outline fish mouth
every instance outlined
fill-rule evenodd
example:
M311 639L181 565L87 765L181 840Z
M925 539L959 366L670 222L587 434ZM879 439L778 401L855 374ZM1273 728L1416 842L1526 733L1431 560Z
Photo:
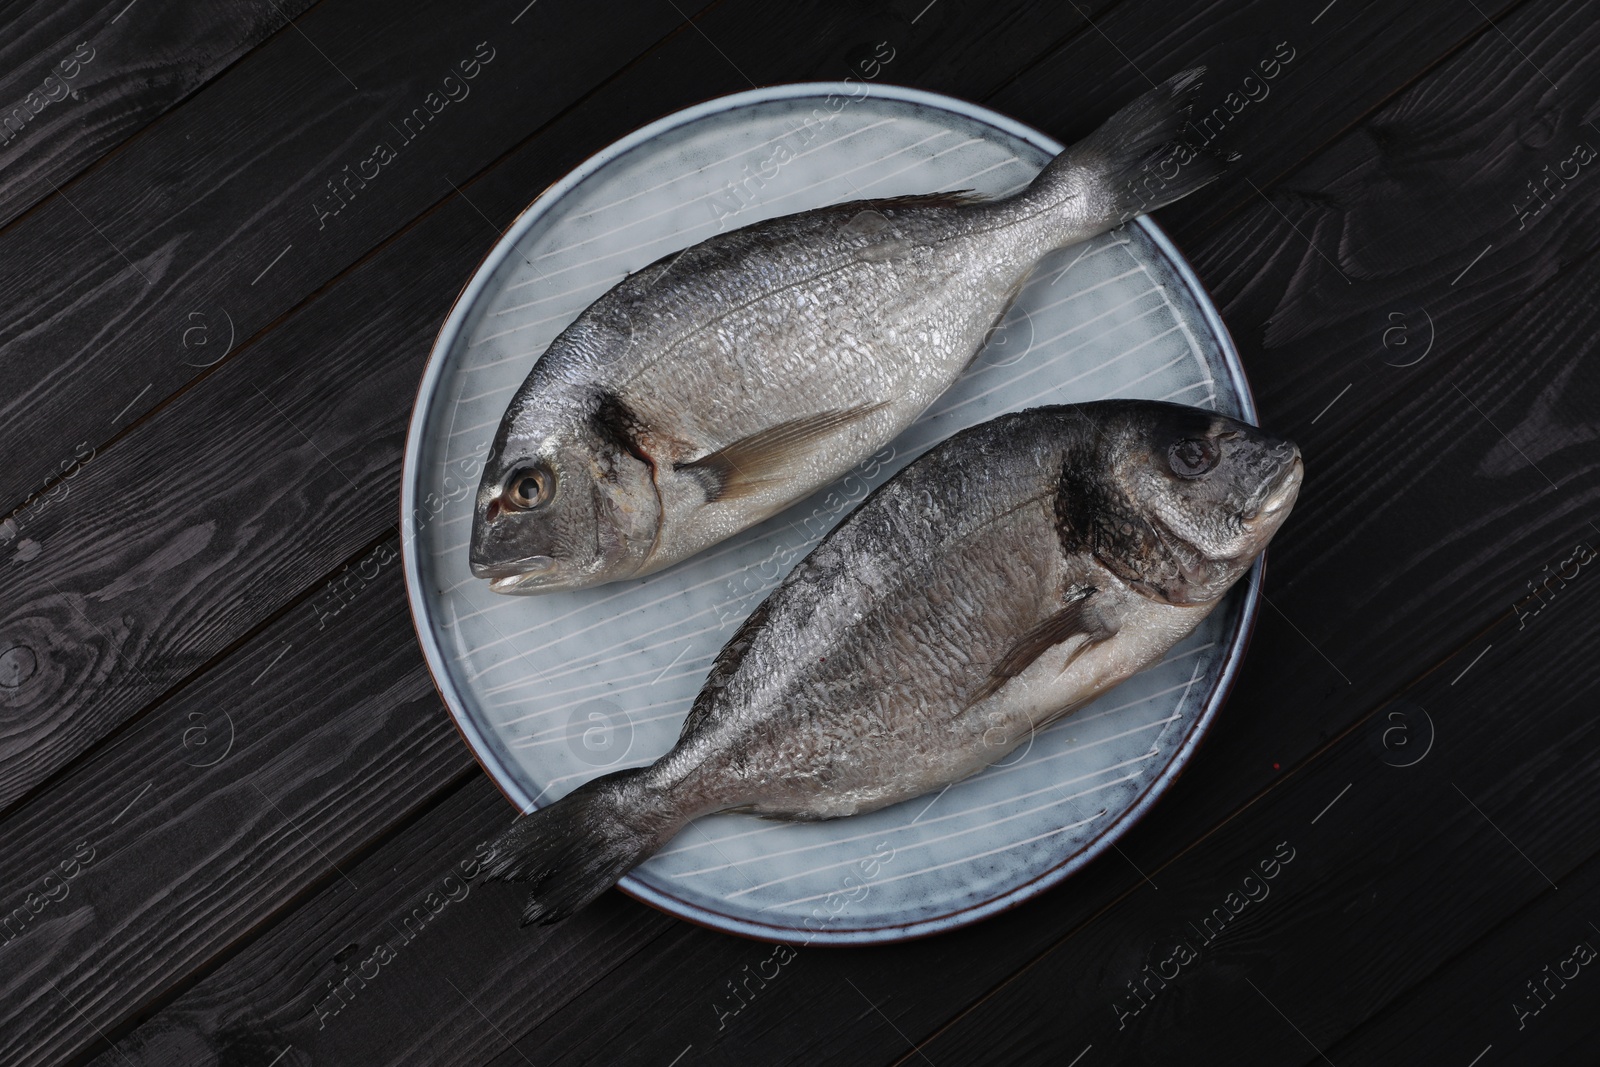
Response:
M493 579L489 581L490 592L508 595L527 595L545 592L557 587L559 583L549 579L545 574L525 574Z
M472 563L469 568L475 577L488 580L490 590L497 593L516 594L539 592L558 584L554 558L547 556L533 556L501 564L489 564Z
M1296 447L1292 460L1284 465L1273 479L1264 485L1258 502L1245 514L1245 521L1254 523L1277 516L1295 500L1303 477L1304 467L1302 457Z

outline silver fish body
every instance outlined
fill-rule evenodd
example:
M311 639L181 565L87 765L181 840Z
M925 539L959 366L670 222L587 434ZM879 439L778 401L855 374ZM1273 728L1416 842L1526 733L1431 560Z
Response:
M770 220L714 237L639 270L601 297L552 342L508 406L477 496L470 565L498 593L531 593L578 588L651 573L752 525L847 472L909 425L966 368L1037 262L1052 250L1102 234L1137 214L1174 200L1217 176L1220 164L1177 143L1200 73L1191 70L1133 102L1045 168L1025 190L999 201L949 193L854 202Z
M1154 402L1112 401L1024 411L967 430L927 453L875 492L801 562L739 629L717 659L673 749L650 767L605 776L517 822L497 844L490 873L535 882L527 918L555 921L588 901L700 814L736 809L783 819L828 819L869 811L941 788L994 763L1031 734L1149 665L1194 629L1258 555L1292 508L1304 469L1295 445L1210 411Z

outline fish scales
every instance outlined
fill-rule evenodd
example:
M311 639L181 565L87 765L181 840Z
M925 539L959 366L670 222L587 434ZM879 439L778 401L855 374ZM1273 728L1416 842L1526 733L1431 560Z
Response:
M1029 460L985 467L988 479L938 463L922 464L888 486L788 577L767 602L776 606L747 624L755 637L729 656L739 665L722 687L707 686L684 731L698 736L663 772L693 778L703 749L740 748L746 761L767 771L740 776L730 796L711 791L720 805L748 805L757 812L804 808L815 817L835 817L922 793L988 764L994 757L980 739L996 725L984 703L966 704L986 679L986 672L964 669L963 658L987 667L999 662L1018 635L1060 607L1073 584L1090 581L1096 568L1061 551L1052 504L1056 480ZM809 791L810 777L825 773L831 789L825 798ZM876 713L836 719L836 708L874 706ZM1007 713L1002 727L1025 733L1028 725ZM890 771L909 764L923 769L910 777Z

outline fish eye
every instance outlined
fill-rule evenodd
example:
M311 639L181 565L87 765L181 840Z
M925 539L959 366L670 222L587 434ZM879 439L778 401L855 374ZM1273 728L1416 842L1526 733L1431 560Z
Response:
M516 468L507 481L502 495L509 505L516 510L531 510L549 501L555 486L555 474L547 466L537 464Z
M1220 459L1220 450L1209 440L1202 438L1187 438L1174 443L1168 450L1169 466L1174 473L1183 478L1198 478L1215 468Z

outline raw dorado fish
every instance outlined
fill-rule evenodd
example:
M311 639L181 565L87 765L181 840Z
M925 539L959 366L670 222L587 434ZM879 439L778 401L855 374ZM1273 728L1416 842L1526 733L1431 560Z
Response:
M858 201L769 220L713 237L630 275L585 310L541 355L502 418L475 502L469 567L496 592L522 594L574 589L649 574L755 524L846 473L908 426L969 364L1040 258L1057 248L1090 239L1204 185L1220 173L1222 163L1179 142L1201 71L1177 76L1123 108L1088 138L1068 148L1019 193L996 201L956 192Z
M1073 711L1158 659L1193 630L1260 553L1291 510L1304 470L1296 445L1214 412L1160 402L1121 400L1027 410L971 428L934 448L873 493L802 561L742 625L717 658L673 749L651 766L608 774L521 818L496 841L486 867L492 876L532 882L525 921L555 922L590 901L699 815L731 810L790 820L828 819L866 812L942 788L1003 757L1033 731Z

